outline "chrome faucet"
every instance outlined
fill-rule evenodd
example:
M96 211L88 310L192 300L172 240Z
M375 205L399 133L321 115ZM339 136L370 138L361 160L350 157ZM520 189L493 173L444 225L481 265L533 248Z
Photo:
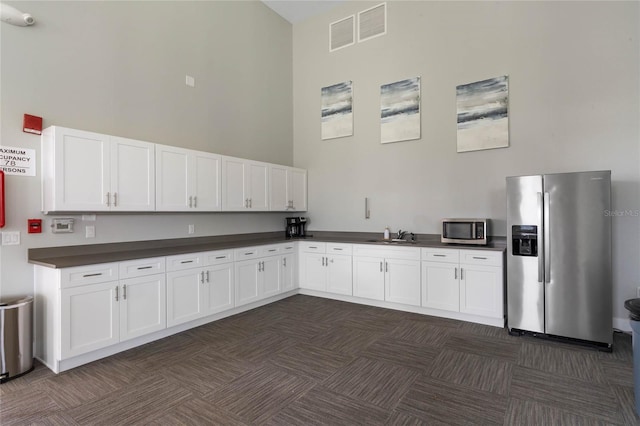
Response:
M401 240L405 238L404 237L406 233L406 231L404 231L398 230L396 238L397 239Z

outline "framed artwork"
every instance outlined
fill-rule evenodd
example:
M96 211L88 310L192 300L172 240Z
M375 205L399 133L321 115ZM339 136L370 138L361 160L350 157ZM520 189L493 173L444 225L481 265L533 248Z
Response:
M508 75L457 86L456 90L457 98L457 152L461 152L508 147L509 143L508 102Z
M420 77L416 77L380 86L381 88L381 143L388 143L419 139L421 135L420 91Z
M349 81L321 88L321 139L325 140L349 136L353 136L353 98L352 81Z

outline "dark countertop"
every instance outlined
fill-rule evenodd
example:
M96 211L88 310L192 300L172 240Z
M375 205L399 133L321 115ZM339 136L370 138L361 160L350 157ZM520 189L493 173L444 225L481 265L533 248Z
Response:
M114 243L38 248L28 249L28 262L34 264L54 268L62 268L156 257L210 251L297 241L312 241L354 244L366 244L400 246L504 251L506 247L506 237L493 237L487 246L452 244L444 244L440 242L440 236L436 234L417 234L415 243L390 244L382 241L381 233L345 232L309 231L310 237L303 239L285 239L284 231L276 232L216 236Z

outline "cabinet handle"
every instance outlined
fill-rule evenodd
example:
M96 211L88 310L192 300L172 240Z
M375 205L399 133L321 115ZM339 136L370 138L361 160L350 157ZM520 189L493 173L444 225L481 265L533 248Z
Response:
M388 264L385 260L385 272L388 272Z
M127 296L126 289L127 288L126 284L124 285L123 286L123 300L126 300Z
M274 252L278 249L271 249L267 250L270 252Z
M185 260L183 261L179 262L182 264L193 263L193 260Z
M201 271L200 276L200 283L203 284L204 284L204 271Z
M252 255L255 253L253 252L245 252L244 255Z
M97 276L101 276L103 274L101 273L94 273L90 274L84 274L83 277L84 278Z
M196 208L197 208L197 196L194 196L193 199L193 207Z
M190 196L189 195L188 202L188 207L191 208L192 208L192 198L194 197Z
M119 301L119 288L120 287L116 286L115 291L115 300L116 302Z
M464 277L463 269L461 266L460 271L460 278L461 280L465 278Z
M107 192L106 195L106 205L109 206L110 206L110 192Z
M227 257L225 256L216 256L215 259L224 259Z
M117 205L117 192L114 192L113 197L114 201L113 202L113 206L116 207Z
M317 249L317 246L309 246L309 249Z
M151 266L145 266L143 267L138 267L137 270L141 270L150 269L153 267Z
M333 248L333 250L337 251L341 251L344 249L340 248Z
M446 255L440 254L433 254L434 257L446 257Z
M286 264L286 258L287 257L283 258L283 267L284 267L288 266Z
M206 274L206 282L209 283L210 281L209 269L208 271L207 269Z
M248 208L248 198L246 198L245 201L245 208Z
M487 260L487 257L485 257L474 256L471 258L475 259L482 260Z
M325 266L326 266L326 258L324 257L322 257L322 265Z
M381 260L380 265L380 272L383 272L383 263Z
M454 279L456 279L456 281L458 277L457 276L457 267L455 267L454 270Z

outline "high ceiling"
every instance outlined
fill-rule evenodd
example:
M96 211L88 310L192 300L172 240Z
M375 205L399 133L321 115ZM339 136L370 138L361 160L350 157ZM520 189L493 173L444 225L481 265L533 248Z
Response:
M345 0L262 0L265 4L288 21L293 24L300 22L313 16L321 14L335 7L340 4L345 2Z

